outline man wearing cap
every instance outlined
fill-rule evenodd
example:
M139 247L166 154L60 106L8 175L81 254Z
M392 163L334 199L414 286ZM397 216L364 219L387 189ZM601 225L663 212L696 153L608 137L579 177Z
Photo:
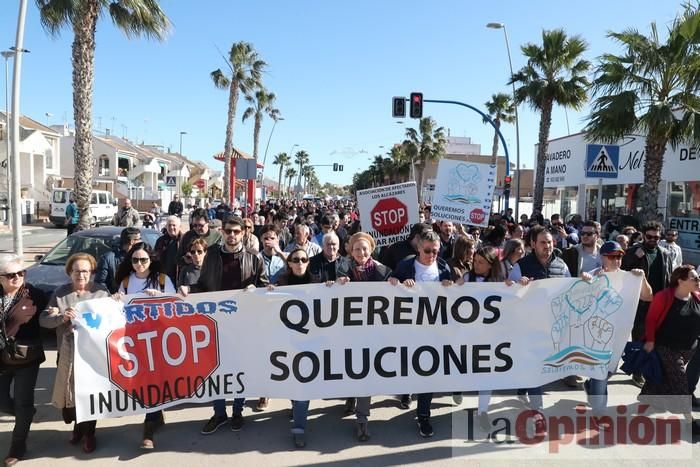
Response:
M605 418L599 417L607 407L607 379L599 379L591 378L584 382L584 389L587 395L589 405L592 407L594 417L591 417L592 422L600 428L604 430L609 430L611 426L610 422ZM607 241L601 246L600 250L601 266L590 271L589 274L594 277L602 274L619 272L620 268L625 251L619 243L615 241ZM647 303L651 302L653 295L651 287L644 276L644 271L640 269L633 269L629 272L642 277L642 285L640 293L640 300ZM581 240L585 240L584 236Z
M418 246L422 235L427 232L433 230L429 224L423 223L418 223L413 225L407 239L396 243L390 246L382 248L379 257L379 261L391 269L394 270L401 261L412 256L415 256L418 252Z

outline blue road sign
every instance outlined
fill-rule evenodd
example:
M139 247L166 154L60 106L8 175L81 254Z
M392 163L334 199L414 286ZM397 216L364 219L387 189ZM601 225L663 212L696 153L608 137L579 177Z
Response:
M586 169L586 178L617 178L619 165L619 146L615 145L607 145L589 144L587 146Z
M172 176L166 176L166 186L170 187L174 187L177 185L176 182L176 177Z

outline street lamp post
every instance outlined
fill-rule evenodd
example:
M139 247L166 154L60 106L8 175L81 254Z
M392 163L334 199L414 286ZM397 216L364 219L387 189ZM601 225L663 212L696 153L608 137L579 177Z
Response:
M11 175L10 168L10 125L9 98L9 58L14 57L15 52L11 50L5 50L0 52L0 53L5 60L5 124L6 156L5 163L6 173L7 191L6 206L8 206L8 210L6 213L7 218L6 221L9 226L11 223L11 216L9 210L9 206L11 206L11 196L10 179Z
M182 153L182 147L183 135L185 135L188 133L185 131L180 131L179 134L179 155L183 157L184 157ZM177 180L177 191L178 195L181 195L180 191L181 187L180 178L182 174L182 168L179 175L178 173L176 180ZM184 162L183 164L183 169L184 167Z
M266 160L270 142L275 129L276 125L278 121L285 120L284 117L279 117L274 119L274 123L269 136L264 154L263 165L261 172L260 178L261 186L261 192L264 200L266 200L266 193L264 187L264 173L266 165Z
M518 113L518 105L516 101L515 88L515 83L511 82L513 95L513 99L515 114L516 140L516 188L515 215L515 219L519 220L520 185L521 176L520 157L519 124ZM503 29L507 49L507 53L511 77L511 81L514 76L509 43L506 26L504 23L488 23L486 27L493 29Z
M180 131L179 134L179 154L182 155L183 155L182 150L183 135L185 135L188 133L185 131Z

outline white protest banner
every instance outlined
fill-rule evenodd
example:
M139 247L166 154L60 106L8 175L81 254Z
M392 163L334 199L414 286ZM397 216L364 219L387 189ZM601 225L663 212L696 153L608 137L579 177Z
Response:
M418 201L415 182L404 183L362 190L358 190L356 194L360 215L360 219L363 230L375 239L377 246L386 246L406 239L412 226L419 222Z
M488 225L496 177L496 167L492 165L441 159L438 166L436 186L432 204L431 215L434 219L478 226L484 226Z
M471 283L446 287L436 283L419 283L412 288L384 283L352 283L327 287L321 284L240 291L198 294L187 297L126 297L126 306L109 298L79 303L76 318L75 386L78 421L140 413L183 403L260 396L301 400L338 397L536 387L572 374L606 379L608 370L615 369L632 326L640 290L641 278L625 272L600 276L591 283L576 279L546 279L525 286L496 283Z

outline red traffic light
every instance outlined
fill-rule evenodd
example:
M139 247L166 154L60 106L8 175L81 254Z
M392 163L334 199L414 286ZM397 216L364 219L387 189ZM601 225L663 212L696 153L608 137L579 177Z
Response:
M505 176L504 181L506 184L510 184L512 181L512 177L510 176Z
M410 109L409 114L411 118L418 118L418 119L422 118L423 112L423 94L419 92L414 92L410 94Z

